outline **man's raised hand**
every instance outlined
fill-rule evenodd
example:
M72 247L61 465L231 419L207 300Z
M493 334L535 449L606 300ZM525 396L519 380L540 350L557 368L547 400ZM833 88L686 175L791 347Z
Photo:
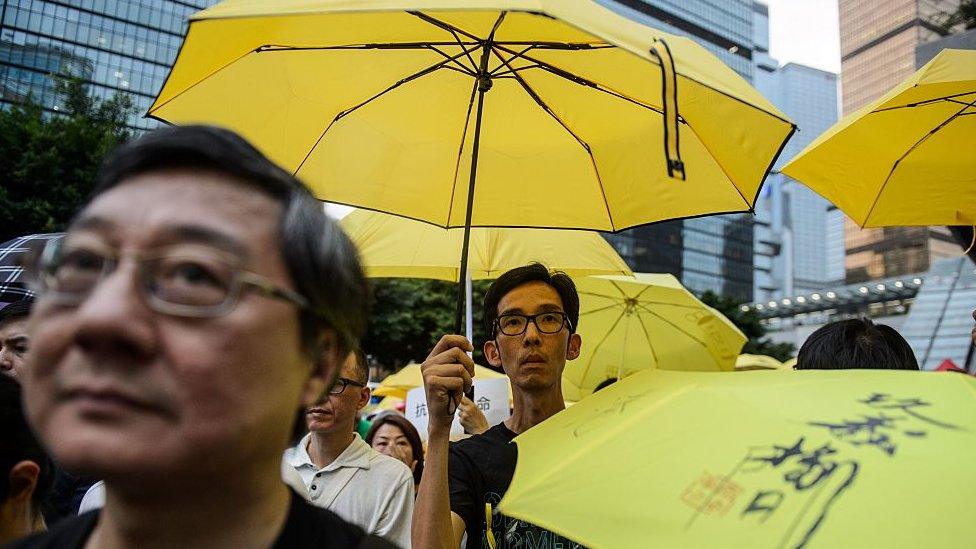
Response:
M474 372L474 364L472 359L467 353L473 350L473 345L462 335L445 335L437 343L421 367L427 401L429 417L429 430L440 429L449 429L453 418L453 413L465 392L470 389Z

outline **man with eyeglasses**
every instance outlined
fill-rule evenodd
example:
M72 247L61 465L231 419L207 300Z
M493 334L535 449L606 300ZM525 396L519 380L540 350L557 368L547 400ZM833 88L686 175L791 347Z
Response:
M27 418L55 459L72 472L105 479L105 508L62 521L46 534L17 542L13 547L92 548L387 547L391 545L292 493L281 480L282 453L290 442L297 411L318 402L334 381L341 362L357 344L366 322L367 285L353 246L306 187L232 132L206 126L160 128L124 146L104 162L92 197L72 221L64 238L50 243L28 268L39 294L29 325L33 346L23 378Z
M502 369L512 382L513 412L509 419L480 434L449 445L452 414L460 397L471 385L473 362L467 353L474 348L464 336L446 335L440 340L422 366L429 415L428 448L414 516L413 547L458 548L467 535L466 549L524 547L560 547L571 549L580 546L538 526L501 515L496 508L511 483L517 459L517 448L512 439L565 408L561 387L561 377L566 361L579 357L581 338L575 331L579 314L579 299L574 283L566 274L552 273L540 263L509 270L491 284L484 299L485 326L490 339L483 344L484 356L493 367Z
M414 502L414 486L411 471L402 461L375 451L354 431L357 412L369 402L368 363L360 350L349 354L336 381L325 399L306 409L305 419L308 432L297 445L286 452L285 461L297 470L307 490L309 502L328 509L370 533L383 537L402 547L410 547L410 531Z

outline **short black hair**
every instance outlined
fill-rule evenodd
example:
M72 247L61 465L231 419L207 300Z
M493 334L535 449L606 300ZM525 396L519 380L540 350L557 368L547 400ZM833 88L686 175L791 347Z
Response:
M331 218L325 214L323 206L301 181L275 164L239 135L227 129L201 125L159 128L121 146L103 161L90 202L99 195L138 175L157 171L186 168L208 170L227 174L274 199L282 205L283 213L279 223L280 248L295 289L309 302L310 310L301 312L302 346L312 356L320 354L319 342L324 328L332 328L338 333L340 357L356 347L364 332L368 316L368 286L354 245Z
M0 502L5 502L10 495L9 476L10 471L18 462L29 460L39 465L40 471L31 503L35 511L39 511L47 498L53 482L53 463L29 427L23 412L22 397L22 390L19 383L9 376L0 375L0 476Z
M564 310L570 322L569 329L571 333L575 333L577 327L579 315L579 297L574 283L570 277L564 273L557 271L551 271L539 262L512 269L504 273L489 286L484 299L484 325L489 338L495 338L495 321L498 315L498 305L504 296L516 288L530 282L542 282L553 288L560 296Z
M22 319L28 317L31 311L34 302L33 298L25 298L18 301L10 303L0 309L0 324L10 321Z
M360 381L367 384L369 380L369 367L368 358L361 348L355 348L352 352L355 356L357 377L357 381Z
M594 388L593 393L595 393L613 384L619 380L615 377L611 377L606 379L601 382Z
M802 345L797 356L796 370L873 369L919 370L919 365L912 349L905 339L895 330L888 325L874 324L870 319L863 318L832 322L813 332Z

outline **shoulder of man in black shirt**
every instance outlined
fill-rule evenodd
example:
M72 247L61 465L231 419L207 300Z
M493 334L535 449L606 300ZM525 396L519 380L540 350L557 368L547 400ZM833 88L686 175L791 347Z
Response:
M366 535L359 527L349 523L326 509L313 506L296 493L292 492L290 508L286 521L274 545L274 549L286 549L304 547L324 547L370 549L393 549L397 546L377 536ZM83 549L98 520L98 511L90 511L79 516L64 520L49 531L22 539L7 545L4 549Z

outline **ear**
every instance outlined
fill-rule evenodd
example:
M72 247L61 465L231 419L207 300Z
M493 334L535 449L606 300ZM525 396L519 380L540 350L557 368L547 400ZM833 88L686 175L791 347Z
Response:
M495 340L489 340L484 343L483 350L484 356L491 366L497 369L502 367L501 359L497 347Z
M371 393L371 389L368 387L364 387L360 389L360 396L359 400L357 404L357 410L364 408L368 403L370 399Z
M581 337L578 333L574 333L570 335L568 343L566 356L567 360L575 360L579 356L581 348Z
M321 401L322 397L335 381L345 356L340 356L338 341L338 337L335 331L331 329L326 329L321 336L319 353L315 360L311 374L305 381L302 392L302 408L312 406Z
M9 476L9 492L8 499L13 500L22 505L28 506L35 491L40 473L40 467L36 462L28 460L24 460L17 463L10 469Z

